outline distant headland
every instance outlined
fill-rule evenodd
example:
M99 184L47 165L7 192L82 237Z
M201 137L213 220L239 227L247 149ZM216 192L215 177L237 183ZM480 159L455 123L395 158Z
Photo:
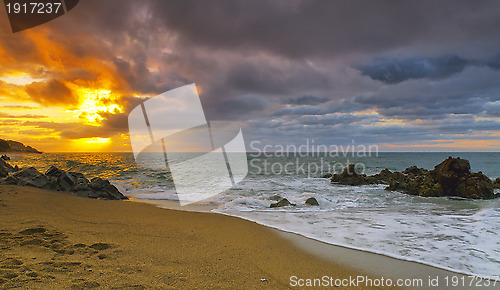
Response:
M0 139L0 152L15 152L34 153L38 153L40 154L44 152L42 152L30 146L27 146L20 142L9 140Z

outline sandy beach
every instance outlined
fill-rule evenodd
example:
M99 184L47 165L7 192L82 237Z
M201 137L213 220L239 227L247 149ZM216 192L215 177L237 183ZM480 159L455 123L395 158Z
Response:
M62 193L17 186L0 186L0 288L113 288L117 289L176 288L186 289L199 288L269 288L278 289L290 287L290 276L317 278L325 275L337 278L362 275L366 273L320 258L313 253L308 253L271 229L242 219L211 213L199 213L160 209L151 205L124 201L110 201L86 199ZM341 287L347 289L355 287Z

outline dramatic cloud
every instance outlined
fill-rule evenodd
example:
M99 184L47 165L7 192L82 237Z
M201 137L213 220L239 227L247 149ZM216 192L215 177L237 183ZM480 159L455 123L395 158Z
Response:
M41 104L46 106L57 105L73 105L78 103L78 99L67 86L63 83L57 80L51 80L47 83L41 82L34 82L27 86L26 87L26 91L33 100Z
M33 136L40 130L40 144L55 138L60 141L99 137L129 144L123 137L127 132L127 114L143 100L192 82L197 84L207 120L229 119L241 121L247 142L254 140L270 143L302 143L305 138L315 138L317 142L350 144L352 140L396 147L440 144L464 144L459 140L469 140L466 150L482 150L481 140L492 140L487 149L499 150L500 142L494 143L499 134L500 112L500 22L498 1L348 1L275 0L264 3L243 0L201 1L133 1L129 0L105 1L83 1L68 15L27 31L12 34L8 25L0 25L0 99L2 103L2 132L15 132L20 111L27 110L34 116L52 116L48 122L24 122L25 130Z
M363 75L367 75L373 79L382 81L386 83L393 84L399 83L406 80L413 79L427 78L430 79L440 79L445 78L457 73L462 72L468 63L467 61L455 56L447 56L443 57L430 59L415 59L393 60L378 60L372 64L360 67L360 69Z

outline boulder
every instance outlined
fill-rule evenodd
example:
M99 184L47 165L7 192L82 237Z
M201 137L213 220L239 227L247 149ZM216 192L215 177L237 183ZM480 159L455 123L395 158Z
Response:
M488 199L495 198L493 191L494 186L492 181L481 172L471 173L470 164L468 160L449 157L430 171L412 166L403 171L403 176L393 180L389 184L386 190L392 190L401 191L408 194L426 197L454 196L456 197L476 199Z
M270 197L270 200L277 201L281 200L282 198L282 197L278 195L274 195Z
M283 200L282 198L279 202L271 204L270 207L271 208L279 207L290 206L296 206L296 204L293 204L289 202L285 197Z
M99 197L109 199L129 199L120 193L118 189L114 186L107 180L102 179L102 178L97 177L92 179L90 183L90 187L97 193Z
M67 172L56 167L52 166L43 174L33 167L24 168L20 171L18 167L14 168L0 158L0 183L4 184L26 186L31 186L39 188L49 189L66 192L72 192L81 197L111 199L115 200L128 199L114 186L109 181L99 178L95 178L90 181L81 173L77 172ZM15 172L10 175L9 172Z
M11 173L17 171L17 170L4 160L0 158L0 166L5 167L9 173Z
M66 172L54 166L52 166L46 171L45 175L51 179L54 189L58 190L59 191L63 191L68 192L72 190L76 183L74 178Z
M383 170L378 174L371 176L370 177L374 183L381 183L390 185L394 183L402 182L404 178L404 174L400 172L392 172L388 169L387 168Z
M472 173L469 161L464 159L449 157L439 164L431 171L425 169L412 166L401 172L392 172L387 168L383 170L378 174L371 176L367 176L356 172L353 163L345 168L341 174L334 174L331 179L332 183L336 183L348 185L381 184L387 184L386 190L396 191L400 191L404 193L426 197L433 197L450 196L462 198L479 199L492 199L500 196L500 194L494 195L494 188L500 188L500 178L497 178L494 182L481 172Z
M26 186L31 186L39 188L46 188L51 185L49 183L49 178L43 174L39 172L36 168L32 167L28 167L21 170L13 174L12 176L17 179L17 185Z
M458 180L456 189L453 195L466 198L481 199L491 199L495 197L494 192L494 187L491 179L486 176L481 172L477 172L467 176L463 176Z
M73 185L72 192L73 192L77 195L83 197L94 198L98 198L98 194L92 189L90 185L90 181L81 173L77 172L70 172L67 174L72 177L75 182L74 187Z
M319 206L319 204L317 200L313 197L309 198L305 201L305 205L306 204L314 206Z
M353 185L355 186L382 183L377 179L375 177L367 176L364 174L358 174L355 168L355 164L350 164L339 174L333 174L330 182L335 183L346 185Z

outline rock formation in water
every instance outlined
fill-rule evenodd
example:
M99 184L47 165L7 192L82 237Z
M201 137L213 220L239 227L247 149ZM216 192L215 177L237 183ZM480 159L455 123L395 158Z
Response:
M464 159L450 157L437 165L433 170L422 169L415 166L410 167L402 172L392 172L387 169L382 170L380 173L372 176L357 173L353 164L346 167L342 173L333 175L330 182L339 184L350 185L387 184L386 190L398 191L409 194L427 197L453 196L465 198L480 199L491 199L497 197L494 193L494 185L493 181L481 172L473 173L471 171L469 161Z
M310 198L309 198L305 201L305 205L306 204L314 206L319 206L319 204L317 200L315 199L317 198L312 197Z
M284 198L279 201L279 202L271 204L270 207L271 208L279 207L290 206L296 206L296 204L293 204L289 202L286 198Z

